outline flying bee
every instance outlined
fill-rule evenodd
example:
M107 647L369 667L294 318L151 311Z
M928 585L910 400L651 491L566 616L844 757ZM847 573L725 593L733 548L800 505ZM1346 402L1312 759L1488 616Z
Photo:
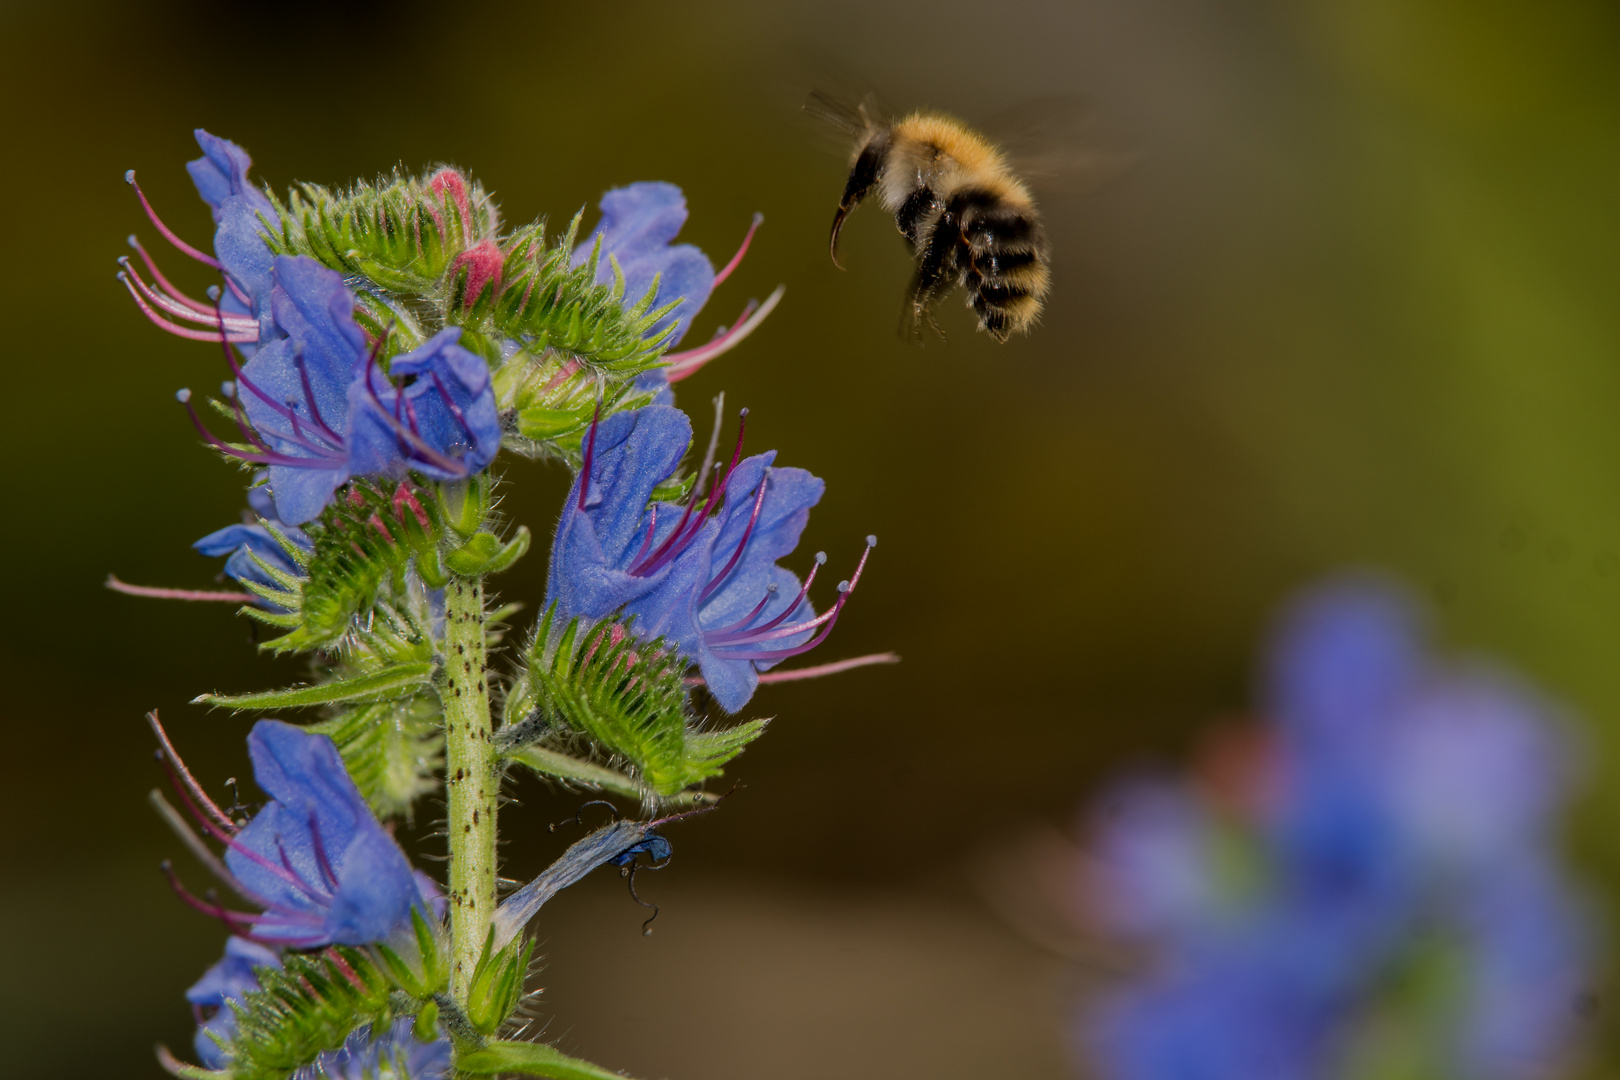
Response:
M977 314L980 328L1002 343L1014 332L1028 332L1039 317L1051 280L1046 238L1031 193L996 146L954 118L921 110L893 123L877 120L867 104L850 107L817 93L807 108L856 136L852 167L830 231L830 253L838 266L838 239L844 221L873 190L912 248L916 271L909 289L909 323L914 331L925 321L933 326L931 310L955 286L966 288L968 306Z

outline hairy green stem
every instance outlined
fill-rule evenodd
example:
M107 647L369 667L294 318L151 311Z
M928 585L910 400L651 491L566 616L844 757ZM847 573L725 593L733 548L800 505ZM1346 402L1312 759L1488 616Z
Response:
M491 721L485 648L485 620L482 579L453 576L446 589L445 636L445 668L438 684L445 720L451 934L451 993L457 1004L466 1007L468 989L488 934L496 897L496 813L499 782L499 759L491 740Z

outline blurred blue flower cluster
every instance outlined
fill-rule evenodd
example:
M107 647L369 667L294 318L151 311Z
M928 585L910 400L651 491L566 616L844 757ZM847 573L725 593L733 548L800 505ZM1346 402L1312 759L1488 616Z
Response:
M1413 1077L1497 1080L1550 1075L1570 1051L1590 970L1592 931L1558 857L1557 820L1570 780L1570 748L1554 710L1523 686L1487 668L1442 663L1427 657L1412 606L1399 590L1359 576L1331 582L1299 599L1278 626L1267 675L1266 725L1200 784L1139 779L1105 797L1091 824L1097 854L1085 873L1085 902L1103 929L1144 956L1144 972L1087 1003L1076 1032L1080 1053L1113 1080L1228 1080Z

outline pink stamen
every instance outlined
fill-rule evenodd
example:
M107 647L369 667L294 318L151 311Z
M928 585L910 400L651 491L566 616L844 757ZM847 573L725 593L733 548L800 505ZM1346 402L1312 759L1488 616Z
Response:
M301 352L295 358L295 365L298 371L306 402L311 411L311 417L322 433L330 437L336 446L343 446L343 439L323 421L307 370L307 365Z
M155 1051L160 1067L179 1080L187 1080L197 1074L198 1067L183 1062L179 1059L164 1045L158 1044Z
M237 391L232 397L236 423L248 441L266 453L275 453L248 425L240 400L240 389L244 387L277 413L292 423L292 435L271 431L272 436L294 442L320 458L335 461L342 458L343 439L324 424L320 417L302 355L296 355L295 361L308 404L318 425L325 436L321 441L328 445L319 446L303 437L296 410L289 405L279 403L246 377L242 367L238 362L232 345L225 340L222 332L221 344L227 363L235 377ZM223 321L222 310L216 304L215 313ZM217 290L211 289L210 296L217 296Z
M191 793L218 825L234 833L236 827L234 822L211 800L189 771L178 754L159 719L157 710L147 713L147 720L159 742L171 772L171 777L183 784L186 791ZM196 811L196 803L191 803L192 809Z
M470 444L476 443L476 437L462 411L455 403L437 371L430 371L431 378L442 400L468 438Z
M754 629L731 634L704 633L704 641L712 648L733 645L755 644L761 641L793 636L815 628L836 617L838 607L836 603L834 608L810 619L774 630Z
M329 903L334 895L324 885L318 892L314 884L306 881L292 865L281 836L277 833L275 842L281 868L291 876L290 882L308 898L318 903Z
M826 563L826 552L818 552L815 557L815 562L792 603L786 606L776 617L753 629L757 631L769 630L779 625L793 614L803 602L821 567ZM721 632L727 632L740 627L726 627Z
M180 777L172 758L166 754L161 757L172 786L198 823L214 838L312 898L318 898L290 866L281 867L251 849L240 844L235 837L235 827L198 787L193 788L211 810L227 823L229 831L216 820L212 820L200 809ZM256 897L252 897L269 909L277 906Z
M744 533L730 559L722 570L710 580L700 593L698 600L699 605L705 602L719 587L734 569L741 558L760 515L769 480L770 472L768 468L761 477L749 520L745 528Z
M258 598L251 594L240 592L178 589L159 587L139 586L123 582L114 575L109 575L104 586L127 595L164 599L192 601L214 601L240 603L254 603Z
M696 503L697 488L694 492L694 497L676 528L661 546L645 563L633 566L628 570L632 575L641 576L654 572L676 556L690 544L716 505L732 472L740 461L745 434L748 409L744 408L739 412L739 430L732 458L721 479L712 486L707 503L688 529L683 530Z
M231 911L216 902L210 903L192 894L180 881L171 864L165 859L160 865L172 889L183 902L198 911L224 921L232 933L238 933L237 924L248 926L263 917L257 914Z
M223 337L219 331L205 331L180 326L164 318L155 311L135 287L130 279L130 275L121 271L116 277L126 285L140 309L154 324L176 336L191 340L219 342ZM240 343L252 343L257 341L258 336L256 328L250 336L243 332L226 335L225 340Z
M649 521L647 534L635 557L631 561L632 565L640 561L647 552L656 533L656 522L659 503L654 502L649 512Z
M254 307L253 301L250 297L236 282L228 273L222 273L226 285L232 293L242 304L250 309Z
M772 671L761 673L757 676L759 684L779 683L824 677L867 666L900 663L900 656L892 651L857 657L830 663L786 671ZM685 686L692 687L706 685L701 675L684 679Z
M777 586L773 583L767 587L764 597L759 602L750 612L741 619L718 630L719 634L741 629L746 626L764 610L778 590Z
M135 288L153 304L169 314L185 320L216 326L223 322L228 325L221 329L241 333L252 329L257 337L257 320L233 317L216 316L215 309L198 309L162 292L152 289L140 276L126 255L118 260Z
M717 287L730 276L740 263L748 250L756 230L762 224L764 217L762 213L756 212L753 216L751 224L739 248L732 258L715 276L713 280L713 287Z
M311 834L319 868L327 880L329 890L337 890L340 886L339 881L324 845L324 841L319 826L318 821L311 812L308 818L308 824Z
M250 463L299 467L320 467L327 462L334 463L342 460L338 455L325 455L321 458L301 458L276 452L254 453L246 452L223 441L213 434L201 420L190 400L190 390L181 390L177 396L186 409L194 427L208 444L227 455Z
M202 252L183 241L164 224L155 212L137 181L134 168L126 171L125 181L134 188L149 218L157 230L179 251L215 269L221 269L221 264L217 259Z
M832 609L815 619L787 628L770 632L762 637L755 633L730 636L731 640L714 643L705 634L705 639L712 647L754 644L764 639L776 639L805 631L819 623L823 624L820 632L811 641L799 646L776 650L760 650L741 652L729 651L722 654L726 659L776 661L809 651L825 640L858 583L875 542L875 537L869 536L867 545L850 580L838 585L839 597Z
M159 287L176 300L199 312L206 313L211 312L211 307L190 298L168 281L157 266L153 259L135 235L131 234L127 239L130 247L136 251Z
M600 418L601 404L600 399L597 403L582 461L582 467L580 475L580 491L578 499L578 510L583 512L586 504L597 434Z
M718 335L707 344L685 351L667 354L664 359L667 364L666 377L671 384L687 379L708 363L738 345L754 331L775 308L785 293L785 286L780 286L760 305L750 302L736 324L730 329Z
M262 439L251 425L243 407L240 394L240 382L230 386L231 391L229 397L232 408L233 419L244 439L260 451L267 454L275 451ZM231 346L222 342L229 360Z

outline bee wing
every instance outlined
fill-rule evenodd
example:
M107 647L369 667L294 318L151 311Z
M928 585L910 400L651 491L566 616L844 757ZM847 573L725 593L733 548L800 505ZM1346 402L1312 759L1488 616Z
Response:
M810 92L803 106L804 111L814 118L829 124L852 138L862 133L867 126L866 99L852 100L818 89Z
M986 124L986 133L996 140L1016 172L1038 190L1050 193L1073 194L1089 191L1119 175L1135 162L1135 156L1109 144L1113 141L1103 130L1095 111L1077 95L1047 95L1027 100L992 117Z

